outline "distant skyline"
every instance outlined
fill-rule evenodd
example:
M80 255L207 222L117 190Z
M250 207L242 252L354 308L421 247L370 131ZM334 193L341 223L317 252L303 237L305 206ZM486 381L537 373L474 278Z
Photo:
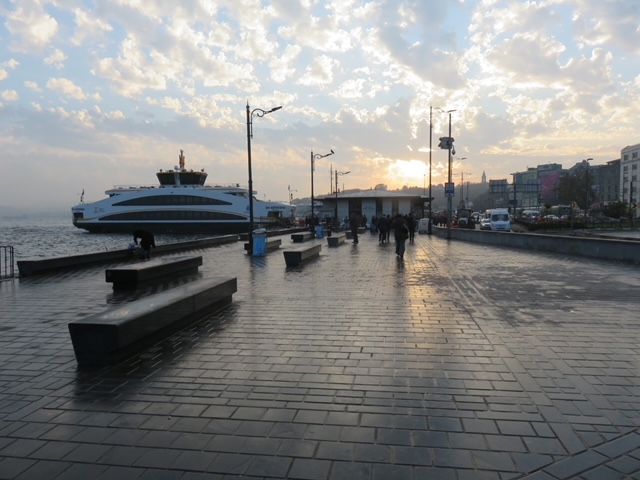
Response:
M104 191L115 185L156 185L155 171L176 166L180 149L184 150L187 168L207 170L209 183L248 183L246 107L268 109L282 105L282 110L254 120L252 146L253 180L258 199L283 200L310 196L310 152L336 154L316 161L314 190L317 196L330 192L330 168L352 172L340 178L339 187L368 189L382 183L393 189L428 183L429 147L429 107L433 106L433 185L447 181L447 151L438 149L438 138L448 134L448 116L441 111L454 110L451 119L456 152L452 180L479 183L483 170L489 179L510 178L511 173L551 162L568 167L588 157L595 166L620 157L622 147L640 142L640 119L636 113L640 98L640 3L636 0L449 0L185 0L180 2L119 0L6 0L0 4L0 208L70 209L84 191L85 202L104 199Z

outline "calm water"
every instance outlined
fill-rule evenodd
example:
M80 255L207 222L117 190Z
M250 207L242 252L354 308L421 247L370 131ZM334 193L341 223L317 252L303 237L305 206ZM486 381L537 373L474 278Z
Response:
M127 247L132 238L130 234L92 234L73 226L70 214L68 218L60 217L39 218L32 216L17 219L11 218L0 218L0 246L13 246L14 250L15 270L17 276L17 261L75 255L80 254L123 249ZM211 234L193 235L165 235L159 234L155 236L157 244L168 243L211 237Z

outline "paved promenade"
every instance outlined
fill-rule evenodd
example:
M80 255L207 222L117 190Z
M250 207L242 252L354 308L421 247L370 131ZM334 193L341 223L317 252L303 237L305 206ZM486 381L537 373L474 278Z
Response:
M320 258L295 269L286 269L281 251L259 259L245 256L242 242L195 251L205 259L200 273L128 294L116 293L104 279L104 266L0 282L0 479L31 479L296 479L309 480L530 479L640 479L640 269L636 266L448 241L420 234L400 262L390 245L379 245L376 237L364 234L359 243L328 249L324 240ZM120 363L99 369L78 369L66 323L143 295L149 295L196 278L222 274L239 277L232 306Z

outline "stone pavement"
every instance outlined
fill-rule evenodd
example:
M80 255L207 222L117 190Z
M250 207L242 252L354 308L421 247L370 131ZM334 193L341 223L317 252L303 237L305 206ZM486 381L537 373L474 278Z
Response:
M640 272L636 266L482 246L418 234L401 262L390 245L379 245L376 237L364 234L359 243L328 249L324 240L321 257L296 269L286 269L281 251L259 259L245 256L241 242L197 251L205 259L200 273L142 289L133 294L115 293L104 280L104 266L0 282L0 479L267 479L346 480L640 478L639 386ZM77 368L66 323L142 295L149 295L195 278L219 274L238 276L238 290L232 306L118 364L102 368Z

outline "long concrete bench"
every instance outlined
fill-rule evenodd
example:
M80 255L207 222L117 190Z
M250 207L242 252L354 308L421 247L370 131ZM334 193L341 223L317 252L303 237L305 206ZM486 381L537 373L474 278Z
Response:
M54 257L38 260L22 260L17 262L20 276L24 277L61 270L86 267L92 265L103 263L117 262L130 259L134 257L133 251L129 249L110 250L109 251L60 257ZM205 248L239 241L238 240L238 235L226 235L218 237L214 237L184 242L178 242L158 245L152 251L153 256L165 253Z
M359 235L363 234L367 232L367 228L365 227L358 227L357 232ZM354 238L350 229L345 231L346 235L346 238L350 240Z
M336 247L344 243L345 243L347 237L345 233L341 233L337 234L333 234L332 236L328 237L327 238L328 246L331 247Z
M282 243L281 239L267 239L266 244L266 250L267 252L280 249L281 243ZM244 246L244 250L249 253L249 243L245 243Z
M300 243L309 240L313 239L315 237L314 233L308 232L303 232L301 233L296 233L291 235L291 240L295 243Z
M283 251L285 262L288 267L296 266L300 264L305 261L309 260L315 257L319 256L322 246L320 243L311 245L298 247L290 249Z
M71 322L68 326L77 362L82 365L99 365L111 363L132 354L187 325L201 319L205 316L230 304L232 300L232 296L237 290L237 280L234 276L224 278L209 278L200 280L119 306L101 313Z
M185 256L183 257L170 257L149 261L144 261L129 265L111 268L105 270L105 276L106 282L113 283L113 289L131 288L135 288L137 285L164 277L182 274L195 273L202 264L202 256Z

